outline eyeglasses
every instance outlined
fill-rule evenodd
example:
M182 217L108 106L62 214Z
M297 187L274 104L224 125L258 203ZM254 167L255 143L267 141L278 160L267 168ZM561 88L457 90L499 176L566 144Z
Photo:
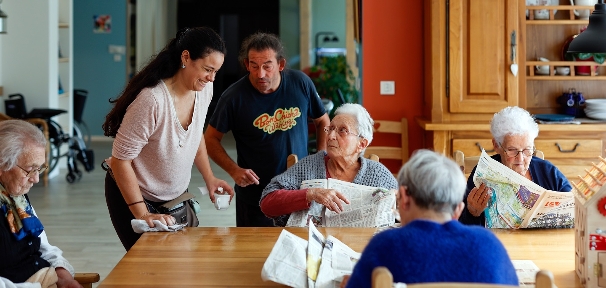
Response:
M507 149L506 149L501 145L503 144L499 144L504 150L507 156L510 157L517 157L520 152L525 156L528 157L530 157L534 155L536 149L537 148L533 147L529 149L518 150L513 148Z
M343 127L338 128L334 126L326 126L325 125L324 130L328 135L331 132L336 130L336 131L341 137L345 137L349 135L353 135L358 137L363 138L359 133L357 134L349 131L347 128Z
M274 64L272 63L265 63L260 66L254 63L250 63L249 66L250 69L255 71L259 69L260 68L266 71L266 72L270 72L274 70Z
M38 168L33 169L28 171L28 170L25 169L18 165L15 165L19 168L25 172L26 172L26 176L30 178L36 175L38 175L44 172L48 167L47 165L43 165Z

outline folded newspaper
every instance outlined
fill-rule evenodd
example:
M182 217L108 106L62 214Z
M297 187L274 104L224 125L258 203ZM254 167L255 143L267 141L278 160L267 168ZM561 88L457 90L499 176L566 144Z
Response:
M545 189L495 160L483 151L472 179L477 188L484 182L490 189L491 193L488 207L485 211L487 228L571 228L574 224L574 197L573 193L553 191Z
M263 280L270 281L294 287L301 287L318 288L331 287L336 288L340 286L344 275L350 275L355 264L360 259L360 254L354 251L336 238L332 236L324 237L315 227L312 222L309 226L309 238L305 240L283 229L263 266L261 274Z
M328 179L320 179L306 180L301 183L301 189L310 188L317 188L334 189L340 192L349 200L350 204L343 203L343 210L339 213L334 212L313 200L309 209L291 213L286 226L305 227L310 219L317 227L384 227L393 225L395 222L395 195L396 191L378 187L366 186L330 178Z

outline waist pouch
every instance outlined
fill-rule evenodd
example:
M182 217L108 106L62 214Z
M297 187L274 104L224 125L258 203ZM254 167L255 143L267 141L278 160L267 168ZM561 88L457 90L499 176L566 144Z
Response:
M156 214L167 214L172 216L176 219L176 223L185 224L189 227L196 227L200 224L193 207L198 203L195 203L195 196L186 190L183 194L172 200L167 202L154 202L143 198L149 212ZM111 175L115 182L115 179L113 172L104 160L101 167Z

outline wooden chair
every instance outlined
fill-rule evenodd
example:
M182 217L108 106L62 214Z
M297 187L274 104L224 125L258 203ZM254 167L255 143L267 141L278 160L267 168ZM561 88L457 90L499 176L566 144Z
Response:
M408 126L406 118L402 118L401 121L375 120L374 131L376 138L376 133L388 133L399 134L401 139L401 144L399 147L381 146L375 146L371 144L365 151L365 155L375 154L382 159L392 159L401 160L403 164L407 162L409 158L408 137Z
M473 288L495 288L520 287L516 285L505 285L482 283L467 283L445 282L438 282L434 283L403 284L397 287L416 288L462 288L466 287ZM389 270L386 267L381 266L374 268L372 275L372 288L393 288L393 277ZM553 275L549 270L541 270L536 273L535 288L555 288L557 287L554 282Z
M75 280L85 288L92 288L92 283L97 283L100 279L100 277L98 273L75 273L74 278Z
M48 165L49 159L50 149L49 132L48 125L46 121L46 120L39 118L27 118L29 119L24 119L24 120L37 126L40 127L44 135L47 140L46 149L46 162ZM45 186L49 185L48 184L48 168L47 170L43 172L42 177L44 185ZM15 119L5 114L1 113L0 113L0 121Z
M453 153L453 157L456 163L458 164L465 175L467 179L472 170L477 164L479 160L480 156L471 156L465 157L464 153L462 151L458 150ZM540 150L536 150L535 152L535 156L541 159L544 159L544 153Z
M287 169L291 167L293 165L298 162L298 156L295 154L290 154L287 158Z

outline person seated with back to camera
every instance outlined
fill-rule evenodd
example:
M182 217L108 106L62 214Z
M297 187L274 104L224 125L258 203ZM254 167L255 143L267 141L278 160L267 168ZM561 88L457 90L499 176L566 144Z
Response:
M6 120L0 122L0 288L35 287L83 288L74 278L74 269L62 255L62 251L58 248L49 244L44 228L31 204L27 194L35 183L39 182L40 174L49 167L45 164L46 156L46 139L42 132L35 126L23 120Z
M492 142L494 149L497 153L490 157L542 187L551 191L569 192L573 189L569 182L559 169L548 161L534 156L536 150L534 141L540 131L538 125L528 111L516 106L509 106L494 114L490 124L490 130L493 137ZM477 166L472 170L467 183L467 190L464 200L466 207L458 220L465 224L486 226L485 210L492 204L497 196L489 193L489 189L485 184L475 187L473 177Z
M349 200L339 191L319 188L301 189L301 182L305 180L332 178L357 184L388 189L397 189L397 183L392 173L381 163L364 158L364 151L373 140L373 120L365 108L358 104L346 103L337 108L334 118L324 130L327 134L327 151L320 151L315 154L305 157L281 174L274 177L263 191L260 202L261 211L268 217L272 218L276 226L285 226L291 213L309 208L316 205L322 205L331 210L338 213L343 211L343 203L349 204Z
M519 285L516 272L504 246L490 230L480 227L463 225L456 220L464 208L463 199L465 192L465 180L462 172L455 162L444 156L430 150L417 150L398 173L399 190L397 197L397 204L401 219L402 227L383 231L373 237L363 251L353 270L351 277L346 276L340 287L371 287L372 270L379 266L384 266L392 273L394 282L408 283L441 282L472 282Z

